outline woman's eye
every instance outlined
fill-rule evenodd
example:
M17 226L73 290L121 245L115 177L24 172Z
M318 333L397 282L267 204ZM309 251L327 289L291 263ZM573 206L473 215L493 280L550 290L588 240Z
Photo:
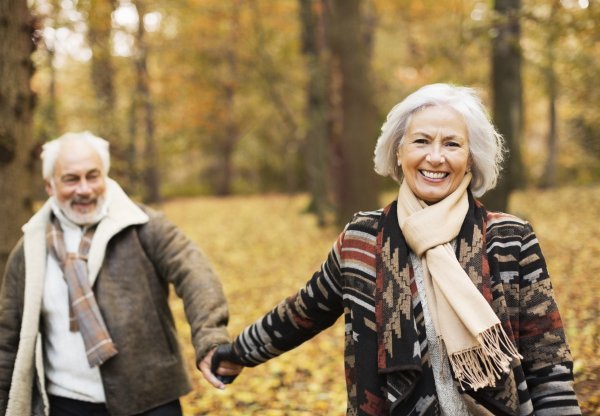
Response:
M446 143L446 146L451 147L460 147L460 143L452 141Z

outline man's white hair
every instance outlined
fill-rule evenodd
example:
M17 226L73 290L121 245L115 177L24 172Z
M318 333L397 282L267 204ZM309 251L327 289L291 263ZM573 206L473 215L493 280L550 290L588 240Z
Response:
M398 165L397 152L402 143L403 138L412 115L424 108L438 105L450 107L462 116L467 128L470 153L472 161L471 170L473 177L471 184L471 189L475 197L479 197L496 186L504 156L503 138L496 130L489 118L486 110L475 90L470 88L439 83L424 86L408 96L404 100L393 107L382 127L374 152L374 168L377 173L383 176L389 176L400 183L402 176L401 166Z
M110 167L110 163L109 142L95 135L88 131L82 132L68 132L59 137L44 144L42 148L41 159L42 157L42 173L45 180L51 181L53 175L56 162L62 145L67 145L71 141L83 141L89 144L96 152L100 157L103 167L103 174L107 177Z

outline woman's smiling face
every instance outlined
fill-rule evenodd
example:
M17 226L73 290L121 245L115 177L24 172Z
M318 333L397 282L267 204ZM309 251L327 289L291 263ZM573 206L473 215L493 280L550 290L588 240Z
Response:
M402 142L398 150L398 159L401 165L404 178L416 197L430 204L440 201L457 189L469 167L470 161L468 134L467 127L463 118L459 113L447 106L429 106L413 114L409 120Z

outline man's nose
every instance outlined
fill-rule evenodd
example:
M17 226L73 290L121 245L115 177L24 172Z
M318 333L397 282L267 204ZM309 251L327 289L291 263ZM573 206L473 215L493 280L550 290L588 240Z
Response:
M92 191L92 189L90 185L87 180L83 179L79 182L79 183L76 190L78 194L89 195Z

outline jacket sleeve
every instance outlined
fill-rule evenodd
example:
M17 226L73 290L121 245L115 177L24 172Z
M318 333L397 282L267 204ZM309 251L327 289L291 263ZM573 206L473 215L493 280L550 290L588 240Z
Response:
M229 342L230 339L226 328L229 316L227 304L220 281L206 256L197 245L190 240L172 223L162 214L150 212L150 222L140 232L144 249L152 261L159 275L169 283L173 284L176 293L183 301L185 314L191 330L191 336L195 351L198 364L213 346Z
M326 260L305 286L296 293L281 302L253 324L244 329L234 342L234 351L240 362L249 367L255 366L294 348L316 335L333 324L343 312L340 257L341 247L344 233L342 233L334 245Z
M519 263L519 325L518 334L519 350L523 357L522 364L533 405L535 414L539 416L550 415L577 415L581 414L573 386L573 362L567 343L562 323L553 292L545 261L536 236L530 225L526 223L523 227L521 237Z
M21 323L24 288L24 279L25 275L22 242L20 242L10 255L0 289L0 409L0 416L5 414L14 366L19 343L19 339Z

